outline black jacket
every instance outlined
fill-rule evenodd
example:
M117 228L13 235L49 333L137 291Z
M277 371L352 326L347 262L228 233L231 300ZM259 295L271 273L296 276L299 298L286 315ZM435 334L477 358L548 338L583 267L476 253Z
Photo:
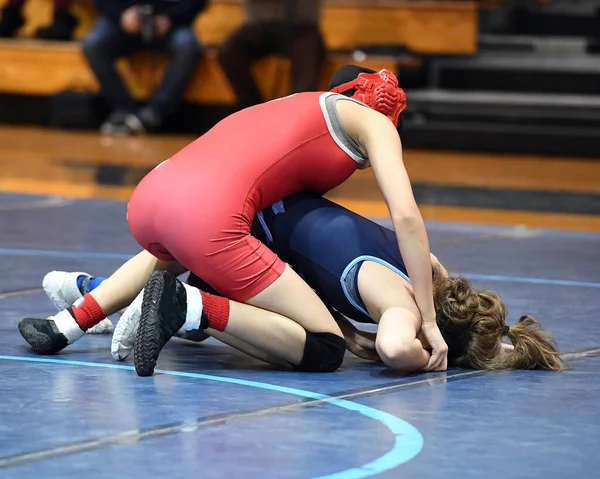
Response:
M206 7L208 0L94 0L94 4L97 10L104 16L108 18L118 25L120 22L120 18L123 12L130 7L136 4L142 5L147 4L153 5L155 14L165 14L169 16L173 25L181 26L190 25L198 14Z

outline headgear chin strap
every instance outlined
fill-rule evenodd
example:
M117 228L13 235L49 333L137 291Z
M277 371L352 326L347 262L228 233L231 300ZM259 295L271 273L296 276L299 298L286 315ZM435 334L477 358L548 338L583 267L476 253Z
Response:
M398 87L398 80L396 76L386 69L383 69L375 73L360 73L356 79L333 88L331 91L337 93L342 93L351 90L355 90L351 97L364 103L370 107L388 117L397 128L399 120L399 116L406 107L406 96L404 91Z

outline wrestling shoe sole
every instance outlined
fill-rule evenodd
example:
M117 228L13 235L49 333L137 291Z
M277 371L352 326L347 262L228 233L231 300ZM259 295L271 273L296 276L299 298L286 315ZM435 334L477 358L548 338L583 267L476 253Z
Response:
M47 355L54 354L65 348L68 344L68 340L58 329L52 320L33 318L25 318L19 322L18 327L19 331L22 336L31 346L34 352L41 355Z
M172 275L164 271L154 271L145 286L142 304L141 315L134 348L134 365L138 376L152 376L160 353L170 338L178 332L185 322L186 312L186 294L182 284Z

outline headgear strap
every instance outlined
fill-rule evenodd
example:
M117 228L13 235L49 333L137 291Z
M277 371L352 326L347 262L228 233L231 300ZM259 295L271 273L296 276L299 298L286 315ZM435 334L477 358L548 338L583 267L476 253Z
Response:
M385 69L375 73L361 73L353 80L340 85L330 90L336 93L342 93L350 90L354 90L352 98L359 100L375 110L387 116L394 124L397 128L399 120L399 116L406 107L406 96L404 91L398 87L398 79L393 73Z

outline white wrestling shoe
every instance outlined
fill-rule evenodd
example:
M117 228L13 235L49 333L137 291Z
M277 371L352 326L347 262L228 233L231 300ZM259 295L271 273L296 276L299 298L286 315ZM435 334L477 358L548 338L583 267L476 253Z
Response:
M77 277L82 276L92 277L86 273L79 272L51 271L44 276L43 281L43 288L48 297L59 311L61 311L73 305L79 299L83 297L77 286Z
M43 279L43 288L48 297L59 311L61 311L73 305L83 297L77 286L77 277L82 276L92 277L84 272L50 271ZM114 327L111 321L107 317L93 327L87 330L86 334L109 334L113 332Z
M118 361L122 361L129 357L134 348L136 336L140 321L144 290L142 291L122 314L115 328L111 343L111 353L114 359ZM186 324L175 335L175 336L195 342L202 342L210 337L206 332L197 329L186 330ZM200 313L197 308L193 308L191 313L200 317ZM191 288L187 285L183 286L187 288Z
M124 360L130 355L133 350L138 327L140 322L141 312L144 290L142 290L130 305L123 313L118 321L112 337L111 346L111 354L115 360L120 361Z
M86 334L111 334L115 329L113 324L110 319L105 318L94 326L86 331Z

